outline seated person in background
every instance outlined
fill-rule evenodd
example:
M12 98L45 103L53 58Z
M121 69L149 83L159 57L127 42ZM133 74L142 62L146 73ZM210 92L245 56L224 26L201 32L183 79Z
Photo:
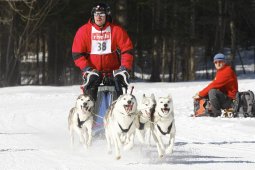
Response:
M227 63L226 65L226 60L224 55L220 53L219 53L214 56L214 62L216 70L217 70L216 75L214 79L209 85L199 92L194 96L194 99L198 99L206 97L208 97L210 102L211 107L211 111L210 115L214 117L220 116L221 114L221 109L228 109L233 107L233 101L235 98L238 91L238 86L237 77L233 69Z

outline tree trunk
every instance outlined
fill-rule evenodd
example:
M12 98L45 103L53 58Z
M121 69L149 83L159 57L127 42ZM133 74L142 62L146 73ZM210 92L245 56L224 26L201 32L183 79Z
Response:
M19 60L20 54L14 52L14 42L16 41L16 37L14 35L13 37L14 31L16 20L17 19L13 12L12 13L13 19L11 24L10 27L8 42L6 56L6 75L5 73L7 85L11 86L20 85L20 81L19 64Z
M163 41L162 46L162 66L161 75L162 73L161 81L164 82L165 80L165 73L167 60L166 49L166 38L164 35L162 38Z
M226 23L224 16L224 15L226 12L227 0L224 7L223 4L223 0L218 0L218 25L216 33L215 46L215 51L218 52L223 52L224 45L225 33L225 21ZM223 10L224 9L226 10Z
M153 23L152 29L154 34L152 35L154 36L153 41L152 61L152 71L150 80L154 82L156 82L160 81L160 62L159 62L161 57L160 56L159 52L158 52L160 44L159 38L159 34L160 30L159 31L160 17L160 1L156 1L156 2L153 9L154 10L153 17Z
M55 66L56 48L56 25L54 23L50 23L48 30L48 38L47 42L48 52L48 80L47 84L53 85L54 83L55 85Z
M0 56L1 54L0 63L0 79L1 83L0 86L7 86L6 71L7 64L6 66L7 53L8 43L5 42L8 42L8 34L9 36L8 31L9 33L7 26L8 25L4 25L0 27L1 40L0 40L1 42L0 53L1 51Z
M235 62L236 46L236 31L235 24L233 20L231 20L230 23L231 39L231 50L230 59L232 67L235 69Z
M127 0L117 0L116 5L116 17L117 23L118 23L125 28L127 28L128 23L127 10Z
M171 55L171 59L172 59L170 63L169 61L169 66L170 74L169 72L170 76L172 73L172 79L170 79L174 82L177 81L177 62L176 57L177 59L176 54L176 41L174 38L172 41Z
M165 80L166 63L168 62L167 59L168 59L167 54L167 30L166 32L167 28L167 12L168 14L167 7L167 1L165 0L163 0L163 27L162 44L162 68L161 72L162 76L161 81L164 82Z
M177 30L177 3L175 0L173 3L173 20L171 22L173 28L172 35L172 39L170 45L171 43L171 54L168 62L169 72L169 81L177 81L177 63L176 48L177 40L176 36Z
M235 4L231 3L230 10L230 14L231 18L230 23L231 41L231 48L230 61L233 69L235 70L235 63L236 47L236 29L234 20L235 16L234 5Z
M46 44L45 35L43 32L42 37L42 84L45 85L46 83Z
M190 24L191 22L190 31L190 44L189 61L189 72L188 70L189 78L187 79L191 80L195 80L195 46L194 48L195 42L195 0L191 0L191 9Z
M36 36L36 84L39 85L40 83L40 67L39 54L40 48L39 50L40 43L39 39L40 41L39 32Z

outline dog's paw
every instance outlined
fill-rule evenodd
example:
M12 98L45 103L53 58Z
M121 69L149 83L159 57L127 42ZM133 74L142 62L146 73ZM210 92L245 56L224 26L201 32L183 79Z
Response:
M163 158L164 157L164 153L163 150L159 149L158 150L158 154L159 158Z
M118 160L122 157L120 155L118 156L116 156L116 160Z
M165 155L161 154L160 153L159 158L163 158L164 156Z

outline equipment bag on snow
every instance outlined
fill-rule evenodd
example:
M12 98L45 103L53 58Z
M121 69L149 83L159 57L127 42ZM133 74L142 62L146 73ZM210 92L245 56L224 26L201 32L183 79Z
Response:
M236 96L236 100L234 102L234 117L255 117L255 104L254 93L252 91L248 90L248 91L241 92L237 92Z
M209 99L205 98L202 98L198 99L194 99L194 115L192 116L197 117L206 116L210 116L209 111L210 113L209 109L210 111L210 104Z

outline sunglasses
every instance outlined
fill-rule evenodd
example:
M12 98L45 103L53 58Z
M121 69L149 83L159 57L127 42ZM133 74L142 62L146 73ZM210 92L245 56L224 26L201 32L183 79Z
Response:
M219 64L224 63L224 61L215 61L214 64Z
M107 15L106 14L101 12L95 12L94 14L95 18L97 16L103 17Z

